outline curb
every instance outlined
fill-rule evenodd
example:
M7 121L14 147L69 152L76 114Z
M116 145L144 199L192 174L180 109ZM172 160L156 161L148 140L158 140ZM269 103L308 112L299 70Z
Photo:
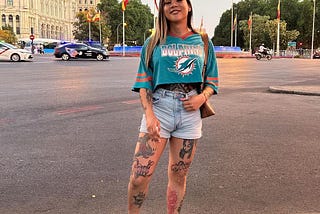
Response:
M319 92L313 91L312 90L313 87L312 86L306 87L307 86L302 87L299 89L293 89L293 87L279 86L270 86L268 90L273 93L277 93L294 94L300 95L315 96L320 96L320 90ZM309 90L310 88L311 90Z

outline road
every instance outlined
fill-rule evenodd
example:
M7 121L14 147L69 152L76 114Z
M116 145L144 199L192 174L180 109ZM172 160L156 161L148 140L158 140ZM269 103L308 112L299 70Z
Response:
M63 62L46 55L36 57L33 62L12 63L0 61L0 214L7 214L122 214L126 213L126 195L128 178L142 110L136 93L130 91L139 62L137 58L112 58L108 61L98 62L94 60ZM295 59L274 59L270 61L250 59L218 59L220 78L220 93L211 99L218 115L204 120L204 135L199 144L197 153L188 178L187 192L181 214L303 214L320 213L320 131L320 97L271 93L267 90L269 86L293 85L311 81L320 83L319 74L320 61ZM166 207L166 162L168 157L166 152L160 162L151 184L148 197L143 206L141 214L164 214Z

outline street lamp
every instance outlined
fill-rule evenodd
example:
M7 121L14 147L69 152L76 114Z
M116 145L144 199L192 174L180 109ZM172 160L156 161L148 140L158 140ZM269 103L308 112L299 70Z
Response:
M315 12L316 0L313 0L314 4L313 11L313 22L312 33L312 37L311 52L311 59L313 59L313 55L314 43L314 35L315 21Z
M125 23L120 23L117 27L117 44L119 44L119 36L118 32L119 26L121 26L123 24L125 26L127 26L127 24Z

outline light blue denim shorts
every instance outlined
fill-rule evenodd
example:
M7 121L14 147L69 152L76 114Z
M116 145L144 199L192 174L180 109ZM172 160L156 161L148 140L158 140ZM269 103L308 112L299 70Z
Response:
M182 103L181 98L186 98L197 94L196 90L193 90L188 93L176 92L160 88L155 91L153 95L153 110L155 115L159 120L161 125L160 130L160 136L164 138L169 138L172 136L177 138L186 139L199 139L202 135L202 121L199 110L193 111L186 111L183 106L183 101ZM140 132L147 133L146 120L145 115L143 115L140 128Z

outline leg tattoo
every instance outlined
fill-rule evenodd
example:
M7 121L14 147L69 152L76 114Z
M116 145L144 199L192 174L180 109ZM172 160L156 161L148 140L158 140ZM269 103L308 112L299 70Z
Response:
M141 164L140 163L138 159L135 160L136 164L134 166L135 170L136 168L135 174L135 178L138 178L140 176L144 177L148 177L152 175L152 173L150 173L150 169L153 164L154 166L154 161L149 160L147 165L145 166Z
M196 142L196 140L192 139L191 140L185 139L183 141L183 146L180 151L179 155L181 159L184 159L184 157L187 153L187 158L190 159L191 157L194 145Z
M142 157L146 159L154 155L154 151L155 151L151 146L149 142L150 142L151 138L150 138L149 134L145 134L143 137L139 137L138 142L139 144L140 142L139 150L135 155L135 157Z
M142 192L139 192L138 195L133 196L134 200L134 204L139 208L141 207L145 199L146 194Z

